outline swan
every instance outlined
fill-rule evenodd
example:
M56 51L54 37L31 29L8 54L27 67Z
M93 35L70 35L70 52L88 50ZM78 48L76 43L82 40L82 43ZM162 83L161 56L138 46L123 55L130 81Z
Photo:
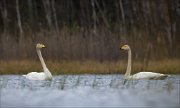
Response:
M44 45L40 43L39 42L36 46L36 50L40 60L41 64L43 68L43 71L45 72L31 72L26 75L22 75L28 79L33 80L52 80L52 75L48 68L47 68L41 53L41 50L39 49L45 48L45 45Z
M128 51L128 61L127 68L124 78L125 80L132 79L150 79L148 80L152 79L157 80L162 80L166 78L167 77L169 76L164 74L152 72L140 72L133 75L130 75L131 71L131 50L129 45L123 45L123 46L119 48L122 50L124 50Z

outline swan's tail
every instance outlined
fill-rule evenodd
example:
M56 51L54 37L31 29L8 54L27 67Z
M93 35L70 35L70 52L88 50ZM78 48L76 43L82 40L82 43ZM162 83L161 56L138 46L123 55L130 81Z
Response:
M172 78L174 76L168 75L164 75L167 77L171 77Z
M164 77L171 77L171 75L164 75Z
M170 77L170 75L166 75L162 74L159 78L156 79L162 80L168 77Z

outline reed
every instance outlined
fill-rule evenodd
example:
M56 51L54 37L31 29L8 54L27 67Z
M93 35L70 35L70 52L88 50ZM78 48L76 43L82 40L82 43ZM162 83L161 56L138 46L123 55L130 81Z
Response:
M102 63L98 61L87 60L85 61L60 61L62 62L56 61L52 61L48 60L50 61L46 61L46 63L53 75L64 74L125 74L127 62L122 60L117 62L112 62L114 61L108 62L104 62ZM142 63L137 61L138 62L134 61L132 65L132 74L141 71L151 71L163 73L168 74L180 74L180 67L179 69L180 64L180 60L178 59L167 59L165 60L153 61L149 62L149 64L145 70L143 70L143 66L144 67ZM27 60L13 60L9 61L0 61L0 73L3 74L27 74L28 72L35 71L42 71L42 69L41 65L39 61Z

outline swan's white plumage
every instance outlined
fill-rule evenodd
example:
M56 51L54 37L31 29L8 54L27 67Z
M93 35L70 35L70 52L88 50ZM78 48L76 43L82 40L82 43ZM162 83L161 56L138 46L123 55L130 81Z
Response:
M131 71L131 50L129 46L130 45L122 45L124 46L120 47L120 49L127 50L128 52L128 63L127 68L124 79L158 79L156 80L160 79L164 79L169 76L164 74L152 72L140 72L133 75L130 75Z
M28 79L35 80L44 80L45 79L45 75L44 72L38 72L40 73L36 72L31 72L26 75L22 75Z
M40 49L45 47L45 45L41 44L38 43L36 46L37 53L39 57L41 64L43 68L44 72L31 72L26 75L22 75L28 79L33 80L51 80L52 78L52 74L51 73L46 66L46 65L42 56Z
M137 73L131 76L132 79L163 79L167 77L168 76L163 74L151 72L140 72L138 73Z

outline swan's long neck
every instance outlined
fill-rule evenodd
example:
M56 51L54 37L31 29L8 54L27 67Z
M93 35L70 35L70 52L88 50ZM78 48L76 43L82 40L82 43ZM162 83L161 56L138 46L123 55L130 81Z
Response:
M128 78L130 76L131 70L131 49L129 49L128 52L128 60L127 69L125 74L125 78Z
M37 48L36 51L37 49L37 53L39 57L40 61L44 71L47 69L46 65L42 56L40 49Z

